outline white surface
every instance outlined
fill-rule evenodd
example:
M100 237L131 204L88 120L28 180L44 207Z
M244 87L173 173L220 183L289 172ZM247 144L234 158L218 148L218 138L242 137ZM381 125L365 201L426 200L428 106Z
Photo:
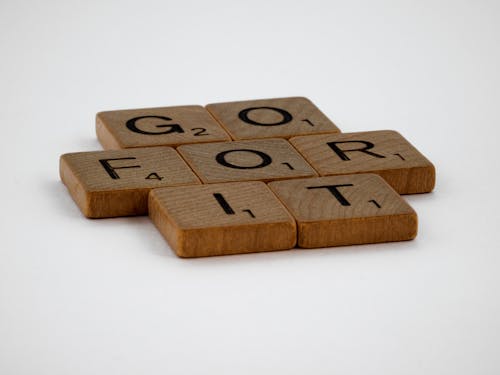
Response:
M500 247L497 242L499 227L500 4L496 1L474 1L294 2L254 1L243 4L233 1L50 2L2 0L0 7L0 70L1 182L2 212L0 223L0 374L8 374L381 374L500 374ZM61 153L101 149L94 135L94 115L98 110L188 104L295 95L308 96L345 131L396 129L414 143L437 166L437 187L433 194L406 197L420 215L420 233L414 242L185 260L178 259L146 217L87 221L80 213L58 178L58 158Z

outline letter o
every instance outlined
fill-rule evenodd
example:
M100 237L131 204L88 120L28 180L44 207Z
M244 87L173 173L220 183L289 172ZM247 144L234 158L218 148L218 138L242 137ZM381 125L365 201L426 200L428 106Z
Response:
M259 126L277 126L286 124L292 121L293 118L291 114L285 110L279 108L271 107L252 107L243 110L239 112L238 117L243 121L249 124ZM249 112L259 109L266 109L274 111L278 113L283 117L281 121L273 123L260 123L253 120L248 117Z
M216 160L219 164L229 168L238 169L253 169L262 168L267 166L272 163L272 158L267 154L263 152L255 150L249 149L236 149L234 150L229 150L221 152L216 155ZM261 162L254 166L242 166L236 165L231 163L226 160L226 155L235 152L248 152L257 155L261 158Z

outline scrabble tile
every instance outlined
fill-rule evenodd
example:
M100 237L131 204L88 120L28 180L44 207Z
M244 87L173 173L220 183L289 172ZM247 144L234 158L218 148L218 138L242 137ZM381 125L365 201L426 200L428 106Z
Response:
M380 176L373 174L349 175L278 181L269 183L270 188L281 200L296 219L298 228L298 246L305 248L323 247L408 240L413 239L417 233L417 214Z
M147 196L150 189L159 187L196 184L200 184L199 180L172 147L155 147L153 148L139 148L124 150L115 150L71 153L60 156L60 176L73 198L85 216L95 218L137 215L147 214Z
M244 182L155 189L149 195L149 215L171 247L181 257L195 257L280 250L294 248L296 241L296 222L282 204L263 182Z
M175 146L188 143L200 143L229 140L231 139L224 130L213 118L206 109L201 106L192 105L187 106L152 108L109 111L98 113L96 117L96 131L98 139L105 149L117 149L154 146Z
M371 172L381 175L399 194L425 193L433 190L435 183L435 169L432 163L426 158L402 136L396 131L383 130L377 131L296 137L289 140L295 147L316 170L321 176L351 174Z
M269 138L288 138L292 136L300 135L326 133L338 133L339 131L335 124L324 115L309 99L302 97L291 97L285 98L267 99L210 104L206 107L210 112L224 127L234 140Z
M239 181L261 180L266 181L300 177L317 176L316 172L286 140L280 139L268 139L264 140L226 142L205 144L185 145L178 147L178 151L204 183L213 183Z

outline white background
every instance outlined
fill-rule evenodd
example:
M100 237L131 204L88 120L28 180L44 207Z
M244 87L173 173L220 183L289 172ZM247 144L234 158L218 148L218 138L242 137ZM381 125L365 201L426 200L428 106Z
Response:
M0 374L109 374L500 374L500 264L499 227L500 3L496 1L250 1L166 1L150 2L0 1L0 133L1 137L0 296ZM146 217L97 220L84 219L58 177L58 158L61 153L101 149L94 134L94 114L101 110L189 104L298 95L309 96L344 132L395 128L437 165L437 185L434 193L407 197L420 217L419 237L412 242L184 260L177 258Z

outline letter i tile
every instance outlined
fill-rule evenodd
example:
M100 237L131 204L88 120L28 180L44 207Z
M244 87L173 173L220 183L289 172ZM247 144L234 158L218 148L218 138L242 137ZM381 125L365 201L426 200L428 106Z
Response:
M264 183L256 181L166 188L154 189L149 196L149 213L150 217L177 255L181 257L195 257L292 249L296 243L296 222L283 205Z

